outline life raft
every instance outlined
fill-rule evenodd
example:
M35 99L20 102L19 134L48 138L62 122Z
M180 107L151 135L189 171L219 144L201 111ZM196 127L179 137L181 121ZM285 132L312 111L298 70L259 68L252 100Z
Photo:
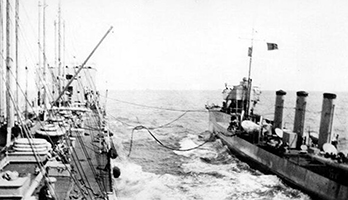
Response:
M20 139L16 139L13 146L13 150L14 150L17 152L29 152L42 153L46 153L52 148L51 144L44 139L36 138L18 138Z
M63 122L64 118L62 117L51 117L47 119L49 120L47 121L58 122Z
M57 131L58 130L58 126L54 124L47 124L45 125L41 127L40 126L40 130L45 131Z
M56 125L52 124L48 124L43 126L38 130L36 130L36 134L38 134L44 136L61 136L65 134L66 133L65 129L61 128Z

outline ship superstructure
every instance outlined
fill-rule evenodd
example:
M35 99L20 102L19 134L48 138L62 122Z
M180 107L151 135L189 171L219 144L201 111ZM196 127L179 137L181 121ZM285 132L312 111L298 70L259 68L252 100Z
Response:
M258 96L260 92L251 86L251 77L247 79L245 77L240 84L233 87L226 87L223 91L223 100L222 107L216 106L206 106L209 112L209 128L223 143L227 145L232 152L255 168L270 172L277 175L288 183L296 187L301 189L311 195L323 199L338 200L344 200L348 198L348 156L338 150L337 145L338 140L332 134L332 127L336 95L331 93L323 93L323 99L319 135L315 136L304 131L304 126L308 93L304 91L298 91L297 93L294 123L294 128L291 130L283 128L283 111L286 92L282 90L276 91L276 97L274 115L274 119L268 119L259 114L254 112L254 107L259 100Z
M12 29L13 19L8 10L15 5L15 1L0 2L1 11L6 10L6 49L7 55L6 68L2 65L1 76L6 82L5 87L0 87L1 94L6 93L6 101L1 95L1 100L5 102L6 106L1 105L1 110L6 109L4 116L5 121L1 121L0 136L0 199L82 199L116 199L113 184L113 176L118 177L120 173L119 169L113 166L112 160L118 156L112 141L112 134L109 129L104 110L100 104L99 93L96 88L95 83L96 69L86 65L88 60L110 31L112 26L85 61L80 66L66 66L61 71L61 63L53 68L48 68L45 60L43 71L40 67L37 79L39 82L35 101L28 100L27 92L24 92L25 106L19 104L14 97L14 86L21 88L13 73L14 69L11 62L14 57L13 51L14 33ZM22 107L26 107L25 112L20 111ZM2 59L2 64L6 60Z

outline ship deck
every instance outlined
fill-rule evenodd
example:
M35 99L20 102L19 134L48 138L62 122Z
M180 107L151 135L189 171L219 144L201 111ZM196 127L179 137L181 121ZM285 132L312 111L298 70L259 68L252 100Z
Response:
M226 128L227 123L230 119L229 115L223 113L212 111L209 116L210 122L210 130L215 133L220 140L239 158L245 161L253 167L260 170L278 175L280 177L292 186L301 189L311 195L325 199L330 199L334 200L339 199L347 199L348 195L347 183L348 171L345 164L341 164L326 158L321 157L317 158L307 152L301 152L301 150L291 149L287 152L283 152L277 149L246 135L234 134L229 132Z
M85 193L87 199L96 199L105 197L107 193L112 192L112 182L110 169L104 169L108 163L108 158L106 153L101 153L102 146L100 136L102 133L99 122L97 114L93 112L89 112L84 120L85 127L84 127L83 131L73 131L72 136L76 138L75 147L73 151L73 161L75 170L76 170L78 179L81 184L82 188L84 188L86 192Z

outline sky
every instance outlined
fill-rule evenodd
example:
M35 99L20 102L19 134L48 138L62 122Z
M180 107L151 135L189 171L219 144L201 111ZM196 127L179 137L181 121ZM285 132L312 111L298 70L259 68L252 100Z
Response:
M81 65L111 25L113 29L88 62L98 69L97 84L100 89L125 90L221 90L225 83L236 86L243 77L248 76L249 59L248 52L252 37L254 47L251 76L254 84L265 90L297 90L331 92L348 90L348 1L342 0L327 1L319 0L245 0L241 1L233 0L61 0L62 18L65 23L65 46L64 56L66 65ZM38 0L33 0L22 1L20 7L20 43L22 47L21 65L27 65L31 71L38 61L37 48L38 26ZM58 0L46 0L46 53L49 61L54 65L54 20L57 20ZM277 43L279 50L268 51L266 42Z

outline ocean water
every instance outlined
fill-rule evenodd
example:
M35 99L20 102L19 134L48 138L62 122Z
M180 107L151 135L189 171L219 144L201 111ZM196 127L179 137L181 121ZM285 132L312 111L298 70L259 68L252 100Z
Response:
M167 149L158 144L147 130L136 130L131 141L132 128L141 125L150 128L151 133L165 145L177 149L188 149L201 144L209 138L208 125L208 114L203 106L208 103L221 104L221 91L147 91L111 91L108 96L107 103L107 110L111 130L114 132L114 141L118 148L119 156L114 163L121 169L121 176L115 180L117 197L122 200L140 199L144 200L175 199L221 200L228 199L291 199L306 200L311 198L302 192L287 185L275 175L264 174L251 168L245 163L240 161L218 140L209 142L197 149L190 151L180 151ZM309 94L307 108L305 131L319 132L320 113L322 101L322 93L314 92ZM343 144L342 149L346 146L346 110L348 99L348 94L342 93L337 96L333 132L339 134ZM261 100L255 112L265 114L268 118L273 118L275 95L275 91L264 91L261 96ZM294 116L295 101L296 97L295 92L288 92L285 101L284 121L285 126L291 129ZM189 109L193 112L183 112Z

